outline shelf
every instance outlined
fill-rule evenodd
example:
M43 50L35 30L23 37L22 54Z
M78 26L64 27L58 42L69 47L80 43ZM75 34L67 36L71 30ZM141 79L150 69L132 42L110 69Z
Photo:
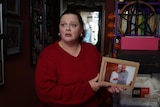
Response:
M113 42L113 54L117 54L117 50L114 45L118 43L116 42L121 40L121 36L141 36L145 38L147 36L160 37L160 2L150 2L138 1L138 4L136 1L126 2L120 2L116 1L115 4L115 25L114 34L115 34ZM119 41L119 46L120 44L120 42Z

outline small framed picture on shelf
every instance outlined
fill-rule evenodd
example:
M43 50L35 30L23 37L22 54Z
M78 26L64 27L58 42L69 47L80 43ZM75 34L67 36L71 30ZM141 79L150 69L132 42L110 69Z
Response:
M4 34L5 44L4 43L5 47L5 51L6 55L10 55L18 53L20 53L22 49L22 26L23 28L22 23L22 21L9 19L5 19L4 28L5 26L5 34L4 32L5 36Z
M116 86L124 88L133 88L135 82L136 76L137 76L140 64L139 62L130 61L121 59L117 59L108 57L104 57L103 56L102 61L100 72L100 76L98 82L101 82L102 84L106 84L106 86Z
M22 0L5 0L5 13L7 14L19 16L20 14L20 1Z

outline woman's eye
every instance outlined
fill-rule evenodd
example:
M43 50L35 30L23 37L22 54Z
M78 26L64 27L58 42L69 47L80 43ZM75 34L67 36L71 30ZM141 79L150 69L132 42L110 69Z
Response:
M65 27L67 25L63 23L59 25L63 26L61 27Z
M74 24L71 24L71 27L76 27L78 25Z
M70 27L69 26L73 28L74 28L78 25L76 24L71 24L67 25L66 23L61 23L60 26L63 27L68 27L66 26Z

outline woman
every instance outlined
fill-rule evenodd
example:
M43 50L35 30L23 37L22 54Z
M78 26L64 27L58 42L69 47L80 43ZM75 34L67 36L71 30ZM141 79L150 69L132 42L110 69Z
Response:
M116 83L117 84L118 83L118 79L119 75L118 75L120 71L121 73L121 67L119 65L115 68L117 69L111 73L110 80L111 83Z
M69 10L64 12L60 18L59 29L60 31L59 35L61 39L46 47L42 52L39 58L36 69L36 76L35 80L36 90L39 98L41 102L41 107L99 107L99 102L100 88L106 86L97 82L98 78L98 74L101 62L101 57L98 51L95 46L91 45L92 44L81 42L84 34L83 26L83 22L81 16L75 11L71 11ZM112 87L107 87L107 91L111 93L118 92L122 91L122 88Z

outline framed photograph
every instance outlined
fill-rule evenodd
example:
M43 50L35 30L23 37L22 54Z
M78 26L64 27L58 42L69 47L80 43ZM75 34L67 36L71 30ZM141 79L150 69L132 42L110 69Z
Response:
M10 14L18 16L20 15L20 0L5 0L5 12L6 14Z
M2 18L3 20L2 15L3 17L2 12L2 3L0 3L0 35L4 34L3 33L3 21Z
M110 86L118 86L124 88L133 88L135 82L136 76L137 76L140 64L139 62L130 61L121 59L117 59L108 57L103 57L102 60L102 62L100 70L100 77L98 81Z
M5 51L6 55L10 55L18 53L20 53L22 49L22 21L16 20L6 19L5 22L5 34L4 36L5 42L4 46L5 44Z

